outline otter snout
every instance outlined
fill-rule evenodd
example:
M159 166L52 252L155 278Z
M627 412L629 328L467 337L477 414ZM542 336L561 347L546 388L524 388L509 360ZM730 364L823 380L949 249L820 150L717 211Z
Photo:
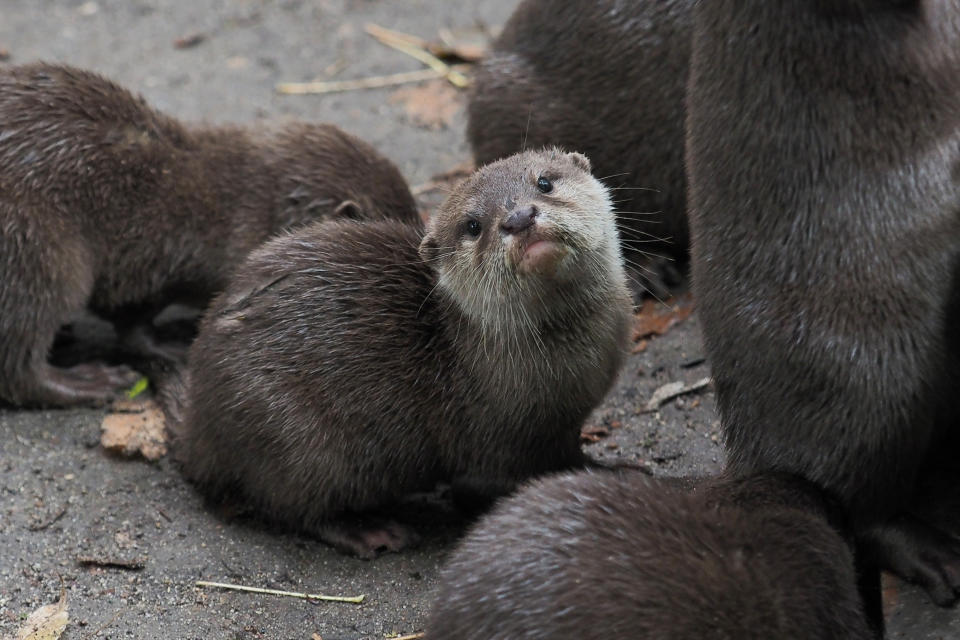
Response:
M509 234L516 234L533 226L535 219L539 212L535 205L527 205L516 209L509 214L503 221L500 226L503 231Z

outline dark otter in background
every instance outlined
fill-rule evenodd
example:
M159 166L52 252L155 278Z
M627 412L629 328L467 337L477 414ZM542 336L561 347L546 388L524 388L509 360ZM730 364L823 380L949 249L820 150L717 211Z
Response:
M621 237L628 259L638 265L637 273L646 286L662 290L661 274L653 273L654 263L643 256L644 251L670 255L684 263L689 242L686 215L686 181L684 173L684 99L690 52L692 0L526 0L519 5L477 71L468 109L468 134L478 166L527 148L555 144L582 152L591 158L595 173L612 189L620 223Z
M98 75L64 66L36 64L0 70L0 310L0 399L21 406L61 406L101 402L130 381L130 370L91 362L62 370L46 360L56 331L85 306L123 326L137 322L180 295L204 301L225 285L226 277L247 253L280 229L342 214L371 218L392 217L411 222L419 220L413 199L397 168L367 144L329 125L292 124L273 130L232 127L188 127L149 108L142 99Z
M692 494L637 473L615 475L583 472L534 481L511 498L503 501L468 534L446 565L425 636L431 640L475 640L572 638L678 640L725 639L864 640L877 637L871 631L859 596L851 548L831 522L832 510L816 488L796 478L774 475L736 480L706 479Z
M530 476L586 463L578 442L581 423L610 388L626 351L632 314L614 219L606 189L590 175L587 158L552 149L520 154L486 166L458 186L431 221L426 235L416 226L395 222L317 224L274 240L254 252L211 307L190 350L186 405L174 448L186 474L213 498L237 493L267 517L368 557L379 547L403 547L400 531L369 531L347 519L448 479L463 491L500 495Z
M930 469L933 451L958 453L955 392L958 384L958 253L960 249L960 201L960 3L925 1L714 0L697 4L688 108L688 143L694 287L723 420L731 470L739 474L776 469L800 474L837 495L848 509L864 545L865 556L923 585L938 604L952 603L960 587L960 544L904 511L919 499L915 486Z

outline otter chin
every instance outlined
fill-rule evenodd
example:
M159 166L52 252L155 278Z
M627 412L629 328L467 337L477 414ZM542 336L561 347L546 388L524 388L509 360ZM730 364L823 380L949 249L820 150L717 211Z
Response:
M558 305L581 300L593 285L606 289L611 281L626 280L610 199L606 188L590 174L590 160L578 153L553 148L517 154L482 167L458 187L433 218L420 247L421 258L436 266L440 279L439 290L457 301L462 310L472 319L500 325L522 319L526 322L539 322ZM519 304L525 313L516 312Z
M561 242L541 237L533 237L519 244L519 259L514 258L514 263L519 274L531 274L546 277L556 276L565 260L571 254L571 249Z

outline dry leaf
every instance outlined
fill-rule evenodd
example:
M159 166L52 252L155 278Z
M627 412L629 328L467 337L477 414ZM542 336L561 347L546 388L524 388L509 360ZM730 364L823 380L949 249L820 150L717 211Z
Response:
M146 399L116 401L111 407L111 412L105 416L101 425L101 444L106 450L126 456L140 455L149 460L156 460L167 454L164 413L153 400Z
M428 51L437 57L448 62L457 62L474 63L480 60L486 55L487 47L481 44L467 43L460 43L449 46L445 44L431 43L426 47Z
M600 425L584 425L581 430L580 439L581 443L595 443L610 435L610 430L606 426Z
M406 111L407 118L415 125L430 129L441 129L450 127L455 115L461 107L461 94L445 80L436 80L416 86L402 88L394 92L388 100L392 103L402 103Z
M899 586L900 582L898 578L892 574L885 572L881 574L881 590L882 604L884 615L888 616L896 609L899 604Z
M206 34L197 32L174 40L173 44L174 48L181 49L191 48L200 44L206 39Z
M430 52L440 58L448 61L457 60L469 63L477 62L485 56L489 47L491 36L489 29L476 26L467 28L449 29L444 28L439 31L441 43L428 43L427 47Z
M58 603L43 606L31 613L17 633L16 640L56 640L60 638L69 621L65 591L62 589Z
M633 335L633 341L638 341L654 335L660 336L665 334L673 327L683 321L690 316L693 310L693 301L691 296L687 294L676 298L671 298L664 303L651 299L646 299L641 308L635 315Z
M689 385L681 381L669 383L662 386L655 390L650 399L641 411L645 413L655 411L667 401L676 397L703 389L709 385L710 381L710 377L705 377Z

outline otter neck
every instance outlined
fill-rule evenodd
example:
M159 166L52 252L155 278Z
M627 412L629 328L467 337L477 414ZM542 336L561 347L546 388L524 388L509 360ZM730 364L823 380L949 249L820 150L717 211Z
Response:
M585 372L572 371L573 362L580 362L586 368L603 367L607 352L619 349L619 335L623 312L619 301L630 300L625 284L613 278L596 281L588 276L564 285L536 291L525 288L491 298L486 304L465 305L456 293L439 284L438 289L450 322L446 323L450 339L469 368L489 375L494 367L500 385L511 385L530 377L542 364L541 378L553 380L562 373L570 373L576 377Z

